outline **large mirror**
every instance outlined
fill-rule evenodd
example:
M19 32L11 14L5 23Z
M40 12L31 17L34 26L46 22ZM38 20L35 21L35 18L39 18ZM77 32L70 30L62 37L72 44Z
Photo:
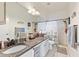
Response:
M31 16L27 13L27 9L26 9L23 7L18 3L14 2L15 3L11 2L9 3L8 1L6 4L6 16L7 20L6 21L7 23L6 24L10 27L8 28L9 32L8 36L11 38L18 39L17 35L15 34L17 34L21 35L21 34L21 31L16 31L18 30L16 29L22 29L22 28L26 31L22 32L22 35L25 34L26 36L27 32L27 23L30 17ZM19 32L20 32L19 34L18 32Z
M35 24L34 21L36 21L36 18L32 15L28 13L28 9L24 7L21 4L17 2L6 2L6 4L3 3L0 3L0 16L3 16L4 15L5 16L5 20L6 20L5 24L2 25L0 25L0 31L2 31L0 32L0 39L5 41L5 42L6 38L10 38L10 39L18 39L17 35L18 35L19 32L19 35L22 35L22 36L19 36L24 38L24 36L23 35L25 35L25 38L28 37L28 33L33 33L35 28L36 28L34 27L35 25L34 25ZM21 32L20 34L19 31L17 31L17 29L24 29L24 32ZM0 19L1 22L0 23L3 23L3 21L2 21L4 19L4 17L2 17L2 20ZM30 27L28 27L28 23L30 22L31 26ZM6 13L4 13L3 11L6 11ZM4 8L5 7L5 9ZM4 7L3 6L4 6ZM5 6L6 6L6 7ZM3 14L2 14L3 13ZM33 17L34 17L34 18Z
M21 28L25 29L24 34L27 34L28 31L27 27L27 23L32 20L31 16L33 15L31 15L26 11L28 10L19 4L20 3L14 2L6 2L6 6L5 10L6 12L5 16L6 18L6 22L4 22L4 9L5 5L2 1L0 4L0 24L3 24L1 25L0 26L0 39L2 40L6 40L6 38L14 39L18 36L15 35L16 33L15 34L16 30L15 28ZM4 25L4 23L5 23L5 24Z

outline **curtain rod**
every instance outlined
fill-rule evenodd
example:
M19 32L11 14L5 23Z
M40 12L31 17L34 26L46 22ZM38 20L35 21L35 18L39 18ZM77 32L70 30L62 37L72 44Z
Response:
M53 20L41 21L36 22L38 23L45 22L56 21L63 21L71 19L70 18L69 16L68 18L62 19Z

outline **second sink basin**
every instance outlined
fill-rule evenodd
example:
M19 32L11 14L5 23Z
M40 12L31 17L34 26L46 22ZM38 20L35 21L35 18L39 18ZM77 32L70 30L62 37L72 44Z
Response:
M15 46L6 50L3 52L1 53L6 54L10 54L15 53L22 50L23 49L27 47L26 45L19 45Z

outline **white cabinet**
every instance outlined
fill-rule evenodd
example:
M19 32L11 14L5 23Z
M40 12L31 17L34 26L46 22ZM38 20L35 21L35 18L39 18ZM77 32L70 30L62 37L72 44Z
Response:
M48 40L45 40L45 41L41 43L41 50L40 48L41 52L41 57L44 57L47 53L49 49L49 44Z
M44 57L47 53L49 49L49 42L50 41L46 40L41 43L37 45L33 48L30 50L26 52L22 55L19 57Z
M34 50L33 49L29 49L31 50L27 51L22 55L19 57L34 57Z
M49 49L49 44L48 40L46 40L36 46L34 48L34 56L37 57L44 57L47 53Z
M41 49L40 51L41 47L41 43L37 45L33 48L34 50L34 57L40 57L41 56L40 52L41 54Z

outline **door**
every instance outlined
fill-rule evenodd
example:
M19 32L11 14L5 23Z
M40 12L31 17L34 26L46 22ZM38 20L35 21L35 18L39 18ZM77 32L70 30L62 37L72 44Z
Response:
M57 22L58 30L58 43L62 45L67 45L67 35L65 31L66 27L65 29L65 22L64 24L63 20L57 21L58 23Z

